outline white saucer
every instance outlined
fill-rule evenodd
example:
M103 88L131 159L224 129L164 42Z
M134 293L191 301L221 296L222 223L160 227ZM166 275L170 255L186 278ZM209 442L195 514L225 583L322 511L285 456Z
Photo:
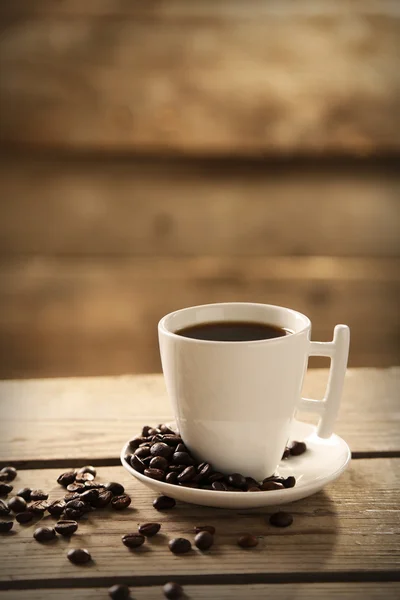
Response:
M205 490L180 486L154 480L136 471L125 461L124 456L129 452L127 443L123 448L121 454L122 465L134 476L151 489L160 494L172 497L178 500L195 504L214 507L242 509L262 507L272 505L286 504L309 496L319 491L327 484L337 479L349 464L351 456L350 450L346 442L334 433L329 439L320 439L315 432L315 426L299 421L293 421L291 440L305 441L308 449L303 455L296 457L291 457L281 462L277 470L278 475L285 477L292 475L297 479L295 487L282 490L255 492L241 492Z

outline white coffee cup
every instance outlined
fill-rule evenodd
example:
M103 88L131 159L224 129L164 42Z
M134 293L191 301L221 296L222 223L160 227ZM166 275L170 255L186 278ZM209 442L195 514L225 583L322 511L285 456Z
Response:
M336 325L332 342L310 342L311 322L306 316L294 310L278 306L252 303L222 303L190 307L170 313L160 320L158 327L162 365L168 394L172 403L177 424L183 441L197 458L211 463L215 469L227 473L237 472L260 480L274 473L290 436L290 427L296 409L316 412L321 416L316 434L327 439L332 433L340 402L347 364L350 334L347 325ZM221 321L243 321L269 324L290 330L292 334L267 340L231 342L195 339L175 334L179 330L193 325ZM325 398L321 400L302 398L301 393L309 356L330 356L331 366Z

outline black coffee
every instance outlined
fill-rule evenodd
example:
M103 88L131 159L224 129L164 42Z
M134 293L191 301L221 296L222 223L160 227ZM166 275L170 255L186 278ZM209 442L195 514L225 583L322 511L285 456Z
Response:
M241 321L223 321L221 322L210 322L198 324L181 329L175 332L178 335L190 338L202 340L238 342L247 341L264 340L282 337L293 333L289 330L265 323Z

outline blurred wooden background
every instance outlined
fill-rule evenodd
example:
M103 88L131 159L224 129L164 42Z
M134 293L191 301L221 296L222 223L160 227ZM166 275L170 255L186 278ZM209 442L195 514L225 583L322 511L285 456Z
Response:
M162 1L108 0L3 0L0 4L0 378L108 374L160 371L156 333L157 320L167 312L188 305L216 301L247 300L287 305L307 313L313 321L313 339L327 340L336 322L347 322L352 330L351 366L380 366L399 364L400 198L399 152L400 148L400 6L393 2L364 0L311 1L233 0Z

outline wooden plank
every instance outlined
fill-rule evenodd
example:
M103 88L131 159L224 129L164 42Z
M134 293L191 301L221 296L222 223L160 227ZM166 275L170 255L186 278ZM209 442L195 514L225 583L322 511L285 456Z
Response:
M0 383L0 463L36 462L53 460L60 464L73 460L75 464L94 460L98 463L111 460L117 460L123 443L138 433L143 425L167 422L173 418L162 375L79 379L78 378L23 381L5 381ZM341 409L335 431L348 442L354 453L398 453L400 449L399 405L400 389L400 367L385 370L371 369L347 370ZM303 393L306 397L323 398L328 374L324 368L307 372ZM308 417L302 413L301 418Z
M0 203L0 253L11 255L20 253L35 254L156 255L306 255L395 257L400 255L400 222L398 215L400 180L397 163L376 164L370 161L359 163L309 164L231 161L184 161L87 159L71 160L3 157L0 163L0 184L5 201Z
M80 578L102 586L112 582L136 579L141 584L155 584L177 576L188 583L214 583L218 577L221 583L236 583L239 576L242 582L266 583L276 575L284 576L289 583L298 574L313 573L317 579L325 573L350 579L367 573L387 578L397 573L400 565L399 524L399 504L400 460L396 459L354 460L348 471L325 491L289 506L295 521L290 528L279 530L266 523L274 508L251 511L232 511L180 504L172 512L158 513L152 506L154 494L120 467L102 468L99 473L100 480L120 480L133 499L132 507L122 512L107 511L95 513L86 521L81 521L77 534L70 540L60 539L50 544L39 544L31 537L35 525L16 526L17 534L1 538L0 584L3 589L8 588L49 586L54 579L59 587L73 578L76 586ZM214 548L204 555L195 550L185 556L174 556L167 548L167 540L181 535L193 540L193 526L208 523L217 528ZM147 543L141 551L131 552L121 544L121 535L136 529L138 523L156 520L162 524L162 534ZM22 471L14 484L39 487L50 491L50 498L61 497L60 487L54 482L60 470ZM79 568L69 563L65 554L70 547L83 547L90 549L94 560L88 568ZM259 545L249 552L237 547L236 540L245 531L259 536ZM49 517L43 520L51 524L54 520Z
M400 21L396 5L365 2L341 3L338 9L332 0L326 9L315 9L315 2L309 1L294 9L292 2L263 4L259 2L230 4L220 0L195 9L183 8L182 1L166 10L166 3L153 3L146 9L112 9L109 3L85 3L79 8L77 1L59 9L41 2L41 11L28 5L27 12L7 7L2 11L0 115L1 142L67 149L148 150L170 153L258 154L265 153L370 154L399 150L400 117L397 108L400 84L397 63L400 34Z

